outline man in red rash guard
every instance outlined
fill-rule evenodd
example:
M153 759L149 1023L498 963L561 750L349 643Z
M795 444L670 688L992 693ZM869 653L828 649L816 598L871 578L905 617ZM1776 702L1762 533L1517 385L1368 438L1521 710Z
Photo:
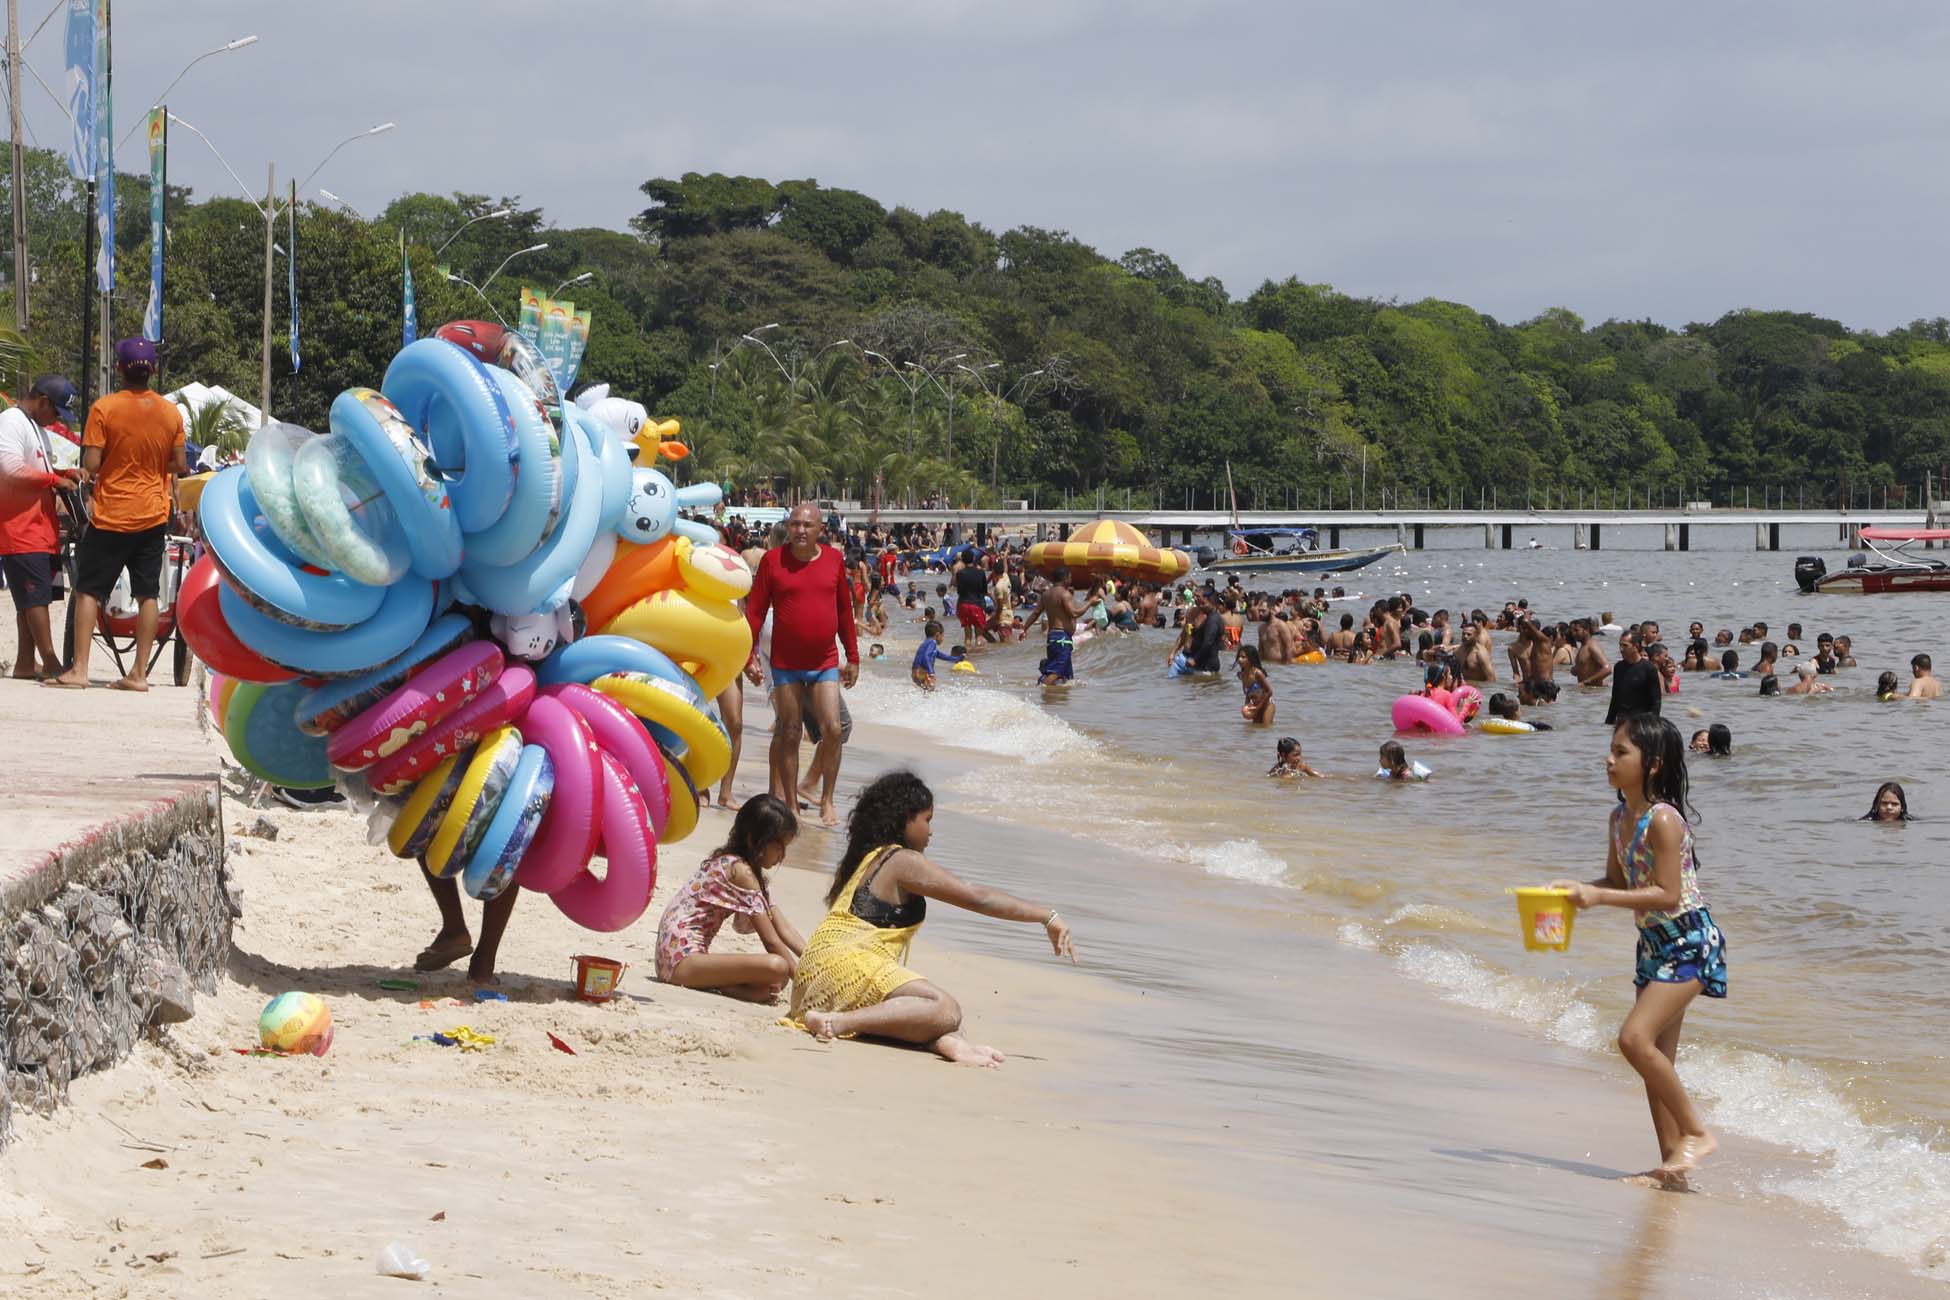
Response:
M841 822L832 803L841 747L840 687L852 688L858 677L859 656L850 587L841 551L818 543L821 519L814 505L800 504L787 515L787 543L766 552L758 566L745 609L756 647L768 610L772 616L771 667L775 721L769 753L770 792L790 807L796 805L803 719L809 710L821 736L815 751L815 767L826 774L820 810L822 824L837 827ZM835 638L844 645L847 663L839 666Z

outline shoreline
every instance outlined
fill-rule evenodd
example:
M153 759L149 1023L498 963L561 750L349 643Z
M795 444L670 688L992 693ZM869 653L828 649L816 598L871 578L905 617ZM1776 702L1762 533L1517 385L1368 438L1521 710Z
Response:
M417 998L469 994L461 972L415 976L404 967L435 925L413 868L365 845L356 815L267 810L282 835L232 859L246 893L231 973L192 1021L114 1070L76 1083L74 1104L51 1120L25 1119L0 1200L0 1275L42 1295L268 1293L349 1297L396 1294L372 1259L396 1238L480 1294L784 1294L975 1295L1057 1284L1070 1294L1442 1294L1676 1296L1712 1284L1792 1295L1941 1296L1942 1288L1838 1240L1841 1225L1762 1189L1794 1164L1761 1144L1731 1139L1711 1166L1709 1195L1676 1197L1610 1183L1606 1156L1647 1142L1629 1073L1434 998L1331 937L1289 933L1293 968L1265 988L1228 989L1219 970L1160 977L1133 959L1190 891L1272 931L1248 884L1176 878L1167 864L1124 863L1113 845L956 810L957 788L988 779L1009 761L862 720L842 771L842 801L884 766L913 764L936 785L942 809L937 855L959 871L1054 896L1077 921L1083 967L1057 966L1030 929L935 909L913 964L962 999L973 1036L1010 1054L1002 1071L956 1070L923 1053L862 1044L823 1045L774 1024L778 1012L653 982L654 918L727 823L719 812L661 858L657 901L636 928L610 937L575 929L539 896L520 901L501 953L508 1003L419 1009ZM290 987L321 993L340 1025L333 1052L321 1061L242 1057L263 1000ZM809 930L840 836L809 827L774 882L782 903ZM565 1001L568 953L597 952L631 961L619 1005ZM1252 1074L1226 1076L1272 1008L1305 1030ZM740 792L762 785L767 713L750 694ZM499 1038L478 1055L409 1040L463 1023ZM413 993L379 990L376 979L416 978Z

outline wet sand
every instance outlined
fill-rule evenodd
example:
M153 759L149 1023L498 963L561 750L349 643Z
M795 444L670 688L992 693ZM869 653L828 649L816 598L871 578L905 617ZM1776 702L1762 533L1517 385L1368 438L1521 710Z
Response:
M245 896L232 974L190 1021L116 1070L79 1082L71 1106L0 1154L0 1292L40 1295L394 1295L401 1284L373 1272L380 1248L404 1240L433 1264L432 1282L472 1295L1015 1295L1052 1287L1067 1295L1656 1296L1935 1296L1944 1288L1840 1243L1841 1226L1763 1189L1795 1164L1775 1147L1729 1141L1692 1197L1653 1193L1612 1181L1649 1143L1642 1099L1622 1062L1599 1063L1391 981L1382 958L1302 935L1286 937L1287 970L1239 968L1213 927L1266 924L1222 890L1202 912L1187 885L1118 855L1115 822L1079 816L1086 840L958 814L948 791L999 762L862 720L847 754L846 790L902 757L944 790L935 849L952 868L1055 899L1075 921L1083 968L1056 964L1035 930L934 909L912 963L963 1000L972 1037L1011 1053L1002 1071L970 1071L871 1043L822 1045L774 1023L776 1012L653 983L654 917L725 825L717 812L661 862L657 902L635 929L603 937L570 926L544 898L522 898L501 953L508 1004L474 1004L459 972L417 977L405 968L434 930L434 911L414 868L364 844L362 821L346 812L266 812L282 833L234 858ZM334 1009L339 1038L324 1060L242 1057L264 1000L291 987L321 993ZM780 902L809 930L839 837L809 829L775 883ZM581 951L632 962L621 1001L601 1007L566 1000L570 956ZM752 699L740 792L762 782L765 710ZM499 1040L477 1055L411 1040L464 1023ZM402 975L421 984L410 994L376 987ZM232 829L257 815L230 807Z

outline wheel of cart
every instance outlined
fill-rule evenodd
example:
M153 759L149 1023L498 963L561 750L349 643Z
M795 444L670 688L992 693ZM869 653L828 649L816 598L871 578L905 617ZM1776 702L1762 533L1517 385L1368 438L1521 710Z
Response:
M158 621L149 662L141 666L147 675L167 652L172 655L172 680L178 687L189 685L193 655L175 621L174 600L197 551L195 537L173 532L167 536L158 599ZM74 661L76 552L87 512L79 491L61 488L62 502L59 551L55 563L68 592L62 651L66 665ZM96 639L108 650L120 675L127 675L138 645L136 607L128 595L125 573L114 592L98 611Z

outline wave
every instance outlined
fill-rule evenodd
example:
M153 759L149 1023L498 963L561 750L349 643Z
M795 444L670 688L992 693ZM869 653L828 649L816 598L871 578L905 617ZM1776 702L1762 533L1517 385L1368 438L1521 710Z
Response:
M1836 1214L1867 1247L1899 1260L1930 1279L1950 1282L1950 1152L1932 1148L1923 1137L1864 1122L1829 1080L1812 1067L1753 1050L1706 1043L1688 1043L1679 1066L1689 1088L1710 1106L1711 1122L1729 1132L1783 1146L1817 1159L1814 1173L1781 1177L1767 1189ZM1538 1028L1555 1041L1593 1053L1610 1053L1615 1031L1567 982L1538 980L1502 972L1459 951L1426 941L1387 946L1367 927L1346 924L1340 931L1341 942L1371 951L1390 949L1398 971L1435 989L1448 1000Z
M1006 692L953 680L954 674L943 672L941 686L931 693L917 689L909 682L862 677L855 689L857 713L875 723L922 733L936 742L1038 764L1090 756L1099 752L1100 745L1067 723L1026 700Z

